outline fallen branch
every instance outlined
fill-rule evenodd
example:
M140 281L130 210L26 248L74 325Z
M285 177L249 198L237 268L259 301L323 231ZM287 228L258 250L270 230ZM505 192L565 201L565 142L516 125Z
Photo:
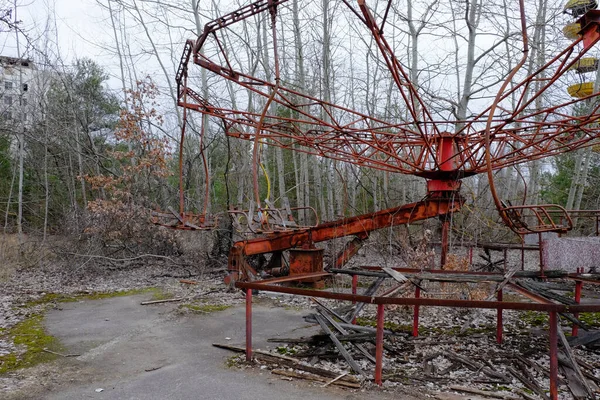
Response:
M180 297L181 298L177 298L158 300L146 301L139 303L142 305L146 305L163 303L172 302L176 302L184 300L184 298Z
M531 380L522 375L512 367L508 367L507 369L511 374L525 385L529 389L533 391L541 397L546 400L550 400L550 398L546 395L545 391L541 389L535 380Z
M502 394L486 391L461 386L453 385L449 387L451 390L468 393L475 394L487 397L499 399L519 399L516 397L510 396Z
M301 370L331 379L336 378L339 374L335 372L321 368L305 365L300 363L300 360L291 357L275 354L274 354L259 350L253 350L253 356L258 360L273 364L284 365L291 368ZM242 347L225 344L213 343L213 346L220 348L242 353L245 353L246 349ZM348 375L340 379L347 382L360 383L359 379L353 376Z
M348 372L345 372L343 373L337 377L323 385L320 387L326 387L333 383L337 382L339 380L345 376L348 375Z
M77 357L81 355L79 354L64 354L57 352L52 351L46 348L44 348L43 351L52 354L57 355L63 357Z
M302 374L291 371L280 369L275 369L271 371L274 374L293 378L302 379L320 382L331 383L341 386L358 389L362 386L358 383L354 383L348 382L341 380L337 380L329 381L319 376L310 374Z

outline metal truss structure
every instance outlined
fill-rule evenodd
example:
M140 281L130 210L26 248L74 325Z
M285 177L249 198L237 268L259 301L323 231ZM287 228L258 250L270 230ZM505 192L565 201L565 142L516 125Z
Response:
M179 107L201 113L222 124L227 136L253 142L254 160L253 167L256 204L247 211L231 210L237 224L243 222L256 237L234 243L230 251L228 281L247 292L247 356L251 357L251 305L253 289L378 304L378 321L376 381L381 382L383 307L387 304L413 305L417 314L419 306L438 306L498 309L500 336L502 309L545 311L550 314L551 370L551 398L557 399L557 366L556 343L557 312L600 311L600 306L560 305L544 300L513 283L508 286L535 303L502 302L501 291L497 301L471 301L442 299L402 298L364 296L281 287L277 284L291 280L318 281L342 267L357 251L372 231L434 217L442 221L442 267L446 260L450 216L459 210L464 202L459 192L462 178L487 172L493 197L502 219L516 234L565 232L573 227L569 212L557 205L512 205L503 203L496 194L493 172L499 169L599 144L600 101L593 91L547 105L541 97L556 94L555 86L568 71L581 69L582 59L600 39L600 11L579 7L573 16L578 18L573 42L526 77L523 71L529 52L524 1L519 1L523 57L500 84L492 102L467 120L440 120L420 94L383 33L392 1L388 2L384 13L375 15L365 0L358 0L357 8L345 0L340 0L369 34L402 102L405 118L389 121L313 96L281 78L277 23L280 10L288 0L259 0L206 24L200 38L186 42L176 77ZM418 176L427 179L427 195L422 201L372 213L309 226L301 226L293 220L289 203L279 210L270 204L262 204L258 194L258 149L263 144L307 153L374 169ZM260 13L270 18L271 28L267 67L272 73L261 76L250 65L245 69L235 59L235 49L228 48L227 31L234 26L252 22ZM247 106L251 101L237 102L205 97L190 87L193 68L202 70L221 86L261 105L262 110ZM211 229L215 222L204 214L198 216L186 215L181 207L179 215L175 211L159 214L172 220L171 226L186 229ZM347 236L355 236L323 271L323 251L316 248L315 243ZM260 274L248 263L248 257L259 254L272 254L264 272L274 278L260 281ZM575 280L579 288L585 277L581 274L566 277ZM494 280L503 279L501 275L485 277ZM288 260L284 259L283 252L289 252Z

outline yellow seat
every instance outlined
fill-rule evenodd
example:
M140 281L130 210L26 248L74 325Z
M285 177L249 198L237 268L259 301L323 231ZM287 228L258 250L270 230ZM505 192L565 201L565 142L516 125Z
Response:
M567 90L570 96L578 98L581 98L589 96L594 93L594 82L586 82L578 84L572 85L567 88Z
M564 9L565 12L570 14L575 17L579 17L586 13L589 10L597 8L598 4L596 0L569 0L565 6Z
M582 29L579 23L573 23L566 25L563 29L563 33L566 38L573 40L575 40L579 38L578 32Z
M598 59L593 57L586 57L588 58L583 58L578 61L572 66L568 70L574 70L581 74L582 73L592 72L598 70Z

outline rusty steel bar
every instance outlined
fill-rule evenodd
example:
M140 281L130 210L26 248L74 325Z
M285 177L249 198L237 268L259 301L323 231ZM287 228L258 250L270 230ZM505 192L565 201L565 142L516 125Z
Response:
M252 289L246 289L246 361L252 361Z
M352 294L355 295L357 294L358 279L358 275L352 275ZM357 317L355 317L351 322L352 324L356 324L356 321ZM353 301L352 304L356 304L356 301Z
M420 306L415 304L414 308L413 313L414 311L413 320L413 331L412 333L413 337L418 337L419 331L419 316ZM416 286L415 289L415 298L420 298L420 287Z
M447 257L449 245L449 238L450 222L448 218L442 217L441 236L441 247L440 264L440 268L443 270L447 262Z
M581 280L576 280L575 283L575 290L574 299L577 304L580 304L581 299L581 295L583 283ZM572 336L574 337L578 336L578 328L579 328L577 324L573 324L572 329ZM573 316L578 319L579 317L579 313L574 313ZM578 267L578 273L580 269Z
M556 312L549 312L549 336L550 358L550 396L551 400L558 400L558 349L557 338L558 320Z
M600 285L600 281L599 279L595 279L588 277L583 276L585 275L569 274L567 279L576 280L595 285Z
M374 304L415 305L438 307L473 308L492 309L506 309L519 310L542 311L547 312L551 311L568 313L573 311L586 312L591 312L600 311L600 305L573 305L569 306L560 304L527 303L523 302L507 302L449 299L440 299L404 297L376 297L324 291L317 291L313 290L264 284L259 281L251 282L243 282L239 281L235 283L235 287L242 289L252 289L297 295L311 297L316 297L347 301L355 301L359 303Z
M503 313L502 309L498 308L497 313L497 319L496 340L498 344L502 344L503 338ZM503 291L501 288L497 293L497 301L502 303L503 299Z
M380 211L320 224L315 227L286 232L273 233L266 236L237 242L230 249L228 260L228 268L230 275L225 279L229 281L241 279L245 280L250 275L256 275L256 271L252 270L251 266L245 261L245 256L269 253L303 247L312 247L316 243L346 236L355 235L359 237L365 237L372 231L442 215L456 211L460 209L464 200L458 195L454 199L432 197L426 200Z
M375 383L380 386L382 385L383 357L384 316L384 304L378 304L377 311L377 317L376 340L376 353L375 376Z

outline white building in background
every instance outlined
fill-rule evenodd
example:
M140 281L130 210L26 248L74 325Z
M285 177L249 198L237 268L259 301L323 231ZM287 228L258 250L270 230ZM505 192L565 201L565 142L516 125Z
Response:
M0 56L0 127L4 129L9 129L22 126L27 127L32 123L32 118L30 110L31 96L34 83L36 70L33 62L28 59L21 59L10 57Z

